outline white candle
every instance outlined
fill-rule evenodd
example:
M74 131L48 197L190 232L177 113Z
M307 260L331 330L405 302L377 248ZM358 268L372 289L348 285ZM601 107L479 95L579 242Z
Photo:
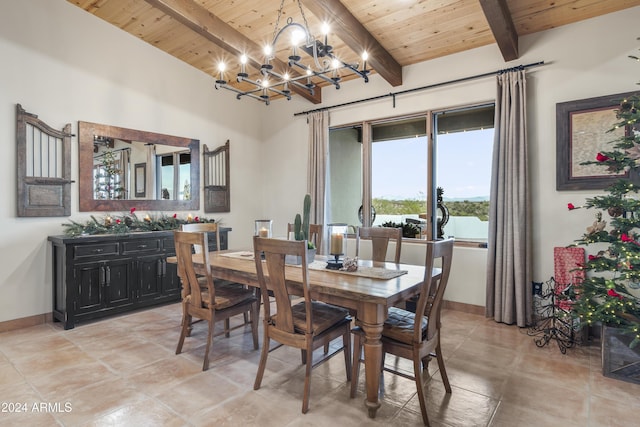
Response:
M334 233L331 235L330 244L330 254L334 255L338 255L343 254L343 235L339 233Z
M269 236L269 234L267 228L263 227L259 230L259 237L264 238L268 238Z

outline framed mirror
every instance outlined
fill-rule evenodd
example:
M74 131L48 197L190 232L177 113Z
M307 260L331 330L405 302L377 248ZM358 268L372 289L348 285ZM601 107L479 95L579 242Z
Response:
M200 145L198 140L106 125L79 121L78 125L79 143L79 208L80 212L95 211L127 211L133 208L140 210L172 211L181 210L199 210L199 197Z

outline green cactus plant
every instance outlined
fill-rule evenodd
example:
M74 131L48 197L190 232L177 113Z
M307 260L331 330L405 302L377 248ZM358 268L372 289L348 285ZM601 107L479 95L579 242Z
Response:
M309 224L310 224L309 220L311 205L311 196L307 193L304 198L303 207L303 212L302 216L297 213L294 222L294 236L295 240L309 240L310 229ZM309 249L314 249L315 247L312 242L308 242Z

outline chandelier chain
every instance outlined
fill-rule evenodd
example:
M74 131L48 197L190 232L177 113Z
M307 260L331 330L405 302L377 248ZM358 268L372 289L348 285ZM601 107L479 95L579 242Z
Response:
M278 12L278 14L273 34L271 40L272 40L272 44L275 39L279 29L279 24L283 10L284 4L284 0L281 0L281 3Z
M312 34L309 27L305 14L301 5L300 0L297 0L298 5L304 24L308 34L306 35L310 38L313 38Z

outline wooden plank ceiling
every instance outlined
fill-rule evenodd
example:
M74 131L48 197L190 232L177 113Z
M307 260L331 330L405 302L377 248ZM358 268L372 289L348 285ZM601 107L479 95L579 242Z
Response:
M302 24L306 18L311 32L319 36L322 22L328 22L331 28L328 40L337 56L345 62L362 65L361 54L364 49L370 56L366 64L393 86L402 85L402 67L424 61L494 43L506 61L516 60L522 52L518 51L518 37L640 5L640 0L609 0L605 1L583 0L301 0L304 18L301 14L296 0L284 0L280 29L289 17ZM261 49L273 40L280 0L67 0L71 3L214 77L219 75L218 62L227 63L227 80L241 88L247 87L236 83L233 77L240 71L239 56L245 52L250 59L247 68L250 79L259 79L259 66L265 61ZM274 68L284 74L289 50L284 41L279 39ZM321 88L317 88L313 96L303 91L294 91L314 103L321 103Z

